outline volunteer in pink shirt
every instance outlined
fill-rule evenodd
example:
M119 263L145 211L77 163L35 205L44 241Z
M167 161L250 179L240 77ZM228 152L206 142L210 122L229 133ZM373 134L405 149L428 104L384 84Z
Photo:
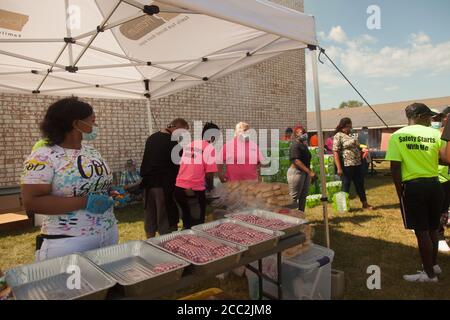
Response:
M183 155L181 159L179 172L176 181L175 198L181 208L184 229L189 229L195 225L201 224L205 222L206 204L206 197L205 193L206 189L211 190L213 187L212 183L214 174L217 170L215 151L213 144L215 137L220 135L219 127L212 123L206 123L203 129L202 134L203 140L194 141L183 148ZM194 192L200 207L200 219L196 222L192 217L187 195L186 191L191 190Z
M222 162L218 167L219 177L222 183L230 181L238 181L249 180L254 181L258 180L259 174L258 174L260 162L264 159L256 143L250 140L249 131L250 127L247 123L241 122L236 125L235 138L224 145L218 157Z

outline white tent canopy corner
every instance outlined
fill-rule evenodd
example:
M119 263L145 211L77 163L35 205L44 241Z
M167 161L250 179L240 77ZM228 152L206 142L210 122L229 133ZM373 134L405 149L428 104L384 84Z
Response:
M312 54L318 128L321 156L322 187L325 182L323 156L323 143L320 121L320 104L317 71L316 48L317 44L314 17L265 0L161 0L155 1L133 0L2 0L0 4L0 90L6 92L45 94L73 94L108 98L157 99L217 78L288 51L309 48ZM326 208L326 188L322 188L327 241L329 247L328 224ZM148 107L150 124L150 107Z

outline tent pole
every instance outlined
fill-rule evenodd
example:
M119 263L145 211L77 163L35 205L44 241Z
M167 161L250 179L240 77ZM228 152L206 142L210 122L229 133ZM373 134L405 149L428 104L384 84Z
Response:
M322 195L323 217L324 215L325 232L326 244L329 249L330 247L329 223L328 218L328 204L326 184L325 170L324 159L324 143L322 127L321 115L321 111L320 96L318 75L317 56L317 47L309 46L311 58L312 67L313 75L313 79L315 102L316 122L319 146L320 172Z
M150 136L153 132L152 116L151 109L151 99L149 98L147 98L147 118L149 130L149 134Z
M39 64L48 65L46 66L56 67L65 70L65 66L47 61L33 58L18 54L10 52L4 51L5 50L0 50L0 55L4 55L12 57L23 60L34 62Z
M279 36L274 39L272 39L266 43L265 43L251 51L247 51L244 55L236 59L230 63L228 64L220 70L209 76L210 79L214 78L219 74L225 71L234 65L247 58L252 56L252 55L260 50L261 50L275 42L279 40L281 37L280 38Z

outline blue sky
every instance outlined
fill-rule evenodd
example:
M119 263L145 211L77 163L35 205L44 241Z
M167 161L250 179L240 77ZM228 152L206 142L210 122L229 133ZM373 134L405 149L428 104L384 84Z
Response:
M371 104L437 97L450 96L450 0L444 0L326 0L305 0L305 12L315 16L319 41L333 60L337 63ZM357 95L333 68L331 63L327 62L319 67L320 75L322 109L337 107L343 100L361 100ZM381 11L381 30L369 30L366 23L369 16L366 9L372 5L377 5ZM310 58L307 54L307 71L308 111L314 110L314 104L310 73Z

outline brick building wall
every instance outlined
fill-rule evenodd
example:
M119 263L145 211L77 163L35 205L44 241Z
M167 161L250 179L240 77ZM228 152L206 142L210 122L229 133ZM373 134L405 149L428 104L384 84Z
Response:
M191 123L196 120L215 121L222 129L232 129L238 121L249 122L253 128L278 129L282 132L287 127L299 123L306 126L306 99L305 58L303 49L282 54L272 59L173 95L151 102L151 108L156 120L153 124L153 129L164 126L176 117L183 117ZM46 108L59 97L38 95L0 93L0 186L9 186L18 184L24 158L29 154L32 146L39 137L39 123L43 118ZM121 170L126 160L132 158L140 163L146 138L148 134L146 100L118 100L85 98L95 109L100 130L99 138L92 144L98 149L114 171ZM277 0L276 2L303 12L303 0Z
M34 143L40 138L39 125L45 114L47 107L53 102L61 98L53 96L0 93L0 186L10 186L18 184L24 158L29 154ZM100 129L98 138L92 144L100 152L114 171L122 169L126 160L132 158L140 161L145 140L148 135L146 100L120 100L83 98L83 100L91 104L94 108Z

